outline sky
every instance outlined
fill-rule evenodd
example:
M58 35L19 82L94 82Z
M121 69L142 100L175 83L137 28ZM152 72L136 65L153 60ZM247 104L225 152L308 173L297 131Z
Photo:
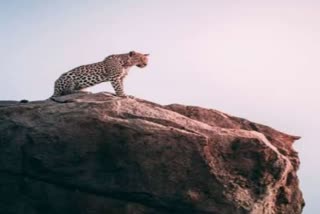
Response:
M320 210L320 190L319 186L320 176L319 146L318 138L320 115L320 59L320 0L194 0L190 1L166 0L116 0L67 0L50 1L46 0L0 0L0 53L1 69L0 100L41 100L50 97L53 92L53 83L63 73L79 65L97 62L112 54L125 53L133 50L150 54L149 65L145 69L132 68L125 82L125 90L127 94L162 104L177 103L211 108L268 125L279 130L303 137L294 144L301 158L301 166L299 171L300 183L306 202L304 214L314 214ZM94 92L103 91L114 91L108 82L89 89Z

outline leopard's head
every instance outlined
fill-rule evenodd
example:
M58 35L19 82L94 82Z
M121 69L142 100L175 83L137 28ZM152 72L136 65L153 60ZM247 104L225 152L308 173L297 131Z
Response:
M131 51L129 52L129 56L131 59L130 61L134 63L134 65L135 65L140 68L146 67L148 63L148 58L149 54L144 54L133 51Z

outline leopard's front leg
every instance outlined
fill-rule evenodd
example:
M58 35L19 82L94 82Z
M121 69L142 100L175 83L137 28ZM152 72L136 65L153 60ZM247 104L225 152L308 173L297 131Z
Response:
M124 92L123 85L123 78L122 78L118 77L120 78L116 78L112 80L111 81L112 87L113 87L115 91L117 96L122 97L127 97Z

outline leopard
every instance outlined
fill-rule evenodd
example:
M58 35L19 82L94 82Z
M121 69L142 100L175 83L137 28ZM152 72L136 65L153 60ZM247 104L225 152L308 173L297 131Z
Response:
M115 95L119 97L131 97L133 96L126 95L124 91L124 80L128 73L129 69L135 66L142 68L146 67L148 63L149 54L145 54L134 51L130 51L129 53L108 55L103 61L90 64L82 65L62 74L54 83L54 92L50 99L54 101L56 97L77 93L83 93L85 89L103 82L110 82L115 92Z

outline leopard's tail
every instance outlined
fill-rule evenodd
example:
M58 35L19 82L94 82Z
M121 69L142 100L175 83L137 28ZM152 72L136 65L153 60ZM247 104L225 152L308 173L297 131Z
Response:
M66 103L66 101L59 100L58 96L56 96L52 95L49 99L55 102L60 103Z

